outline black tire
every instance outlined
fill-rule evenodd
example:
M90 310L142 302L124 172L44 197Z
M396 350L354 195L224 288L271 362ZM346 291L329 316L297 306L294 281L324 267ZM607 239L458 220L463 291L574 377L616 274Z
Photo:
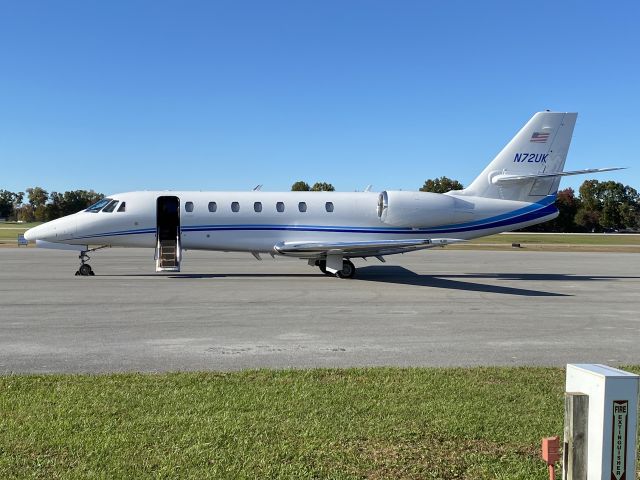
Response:
M336 274L337 277L344 279L348 278L350 279L354 277L356 272L356 269L353 263L349 260L344 260L343 262L343 266L342 270L338 271Z
M82 276L89 276L93 273L92 270L91 266L87 264L82 264L79 268L78 273Z

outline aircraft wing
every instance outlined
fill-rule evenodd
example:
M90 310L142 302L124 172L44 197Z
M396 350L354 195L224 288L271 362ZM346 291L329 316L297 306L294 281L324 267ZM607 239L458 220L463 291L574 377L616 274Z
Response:
M282 242L274 246L275 251L283 255L302 257L307 258L320 256L330 253L342 254L345 257L356 257L377 256L390 254L401 253L451 244L463 242L467 240L447 238L434 238L428 239L386 240L365 241L353 242Z

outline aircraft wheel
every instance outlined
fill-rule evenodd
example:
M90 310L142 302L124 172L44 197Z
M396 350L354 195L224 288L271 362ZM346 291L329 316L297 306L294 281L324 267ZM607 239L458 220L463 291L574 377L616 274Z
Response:
M349 260L344 260L343 262L343 266L342 270L338 271L336 274L337 277L342 278L352 278L354 277L356 272L356 268L353 263Z
M92 270L91 266L88 264L82 264L79 268L78 273L82 276L88 276L95 275Z

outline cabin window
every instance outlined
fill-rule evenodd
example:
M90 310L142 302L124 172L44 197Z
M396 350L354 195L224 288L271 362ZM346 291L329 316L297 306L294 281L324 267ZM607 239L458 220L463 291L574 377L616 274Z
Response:
M232 212L239 212L240 208L239 202L232 202L231 207Z
M258 213L261 212L262 212L262 203L260 202L254 202L254 211Z
M117 200L113 200L101 211L107 213L112 213L118 203L118 201Z
M185 211L191 213L189 212L193 212L194 208L194 206L193 202L189 201L185 203Z
M112 201L112 199L110 198L106 198L97 202L86 209L85 211L95 213L99 212L99 211Z
M304 212L303 213L307 211L307 206L306 202L299 202L298 204L298 208L300 212Z
M284 202L277 202L276 207L277 212L281 212L280 213L284 212L285 208Z
M217 203L215 202L209 202L208 204L208 208L209 212L213 213L217 211Z
M123 201L120 205L118 209L117 208L117 212L125 212L126 208L126 202Z
M334 211L334 207L333 202L327 202L326 201L325 206L326 211L330 213Z

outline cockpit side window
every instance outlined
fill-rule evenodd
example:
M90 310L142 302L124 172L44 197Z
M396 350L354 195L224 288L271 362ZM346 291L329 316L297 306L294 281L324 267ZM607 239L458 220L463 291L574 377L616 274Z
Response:
M85 210L87 212L97 213L98 212L113 200L110 198L105 198L101 200L92 205Z
M101 211L104 213L112 213L119 202L118 200L113 200Z
M126 210L126 203L124 200L120 205L118 209L117 208L117 212L125 212Z

